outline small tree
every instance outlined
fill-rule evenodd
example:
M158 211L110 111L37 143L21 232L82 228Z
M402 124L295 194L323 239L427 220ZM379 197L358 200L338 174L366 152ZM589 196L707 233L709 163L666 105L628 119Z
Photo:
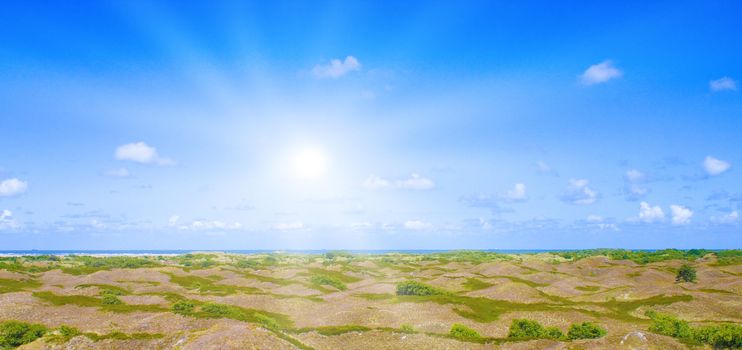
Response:
M590 322L584 322L579 324L572 324L568 331L567 337L569 340L580 339L590 339L599 338L605 336L607 333L605 329L601 327Z
M676 282L695 282L696 280L696 272L695 268L687 264L683 264L678 271L676 277Z

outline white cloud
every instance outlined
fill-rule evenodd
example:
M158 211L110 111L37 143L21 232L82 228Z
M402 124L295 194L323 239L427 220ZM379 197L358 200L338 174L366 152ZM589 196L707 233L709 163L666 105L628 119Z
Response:
M632 169L627 171L625 175L627 180L628 181L634 183L641 182L645 180L646 180L646 174L640 171L635 169Z
M272 228L276 230L283 231L285 231L300 230L305 228L305 225L301 222L289 222L287 223L279 223L275 224Z
M604 220L603 217L602 217L598 215L589 215L586 219L587 222L594 223L602 222Z
M220 231L229 230L237 230L242 228L242 224L238 222L231 223L227 223L220 221L208 221L196 220L186 225L182 225L177 228L180 230L205 231L210 230L216 230Z
M639 220L643 222L650 223L656 222L663 221L665 217L665 213L660 206L652 206L646 202L641 202L640 207Z
M678 205L673 204L670 207L672 215L672 225L685 225L690 223L690 220L693 215L693 211L685 207Z
M569 185L565 192L561 197L562 200L573 204L584 205L595 203L598 198L598 192L588 187L589 181L585 179L569 179Z
M21 194L26 191L28 186L27 183L16 178L10 178L12 179L7 179L0 182L0 197L9 196L13 196Z
M343 76L350 72L360 70L361 65L355 57L351 56L347 56L344 60L336 59L332 59L328 65L315 65L310 73L317 78L331 78L335 79Z
M369 222L355 222L357 223L352 223L350 224L350 228L357 231L369 229L373 227L373 225Z
M106 176L113 177L128 177L131 175L127 168L123 168L111 169L110 169L104 172L105 177Z
M525 201L527 198L526 190L526 186L522 183L516 183L513 188L507 191L504 197L507 201L514 201L512 202L521 201Z
M362 186L367 189L374 190L392 188L392 182L388 180L372 174L362 183Z
M131 161L143 164L170 165L175 163L171 160L160 156L155 148L150 146L143 142L137 142L135 143L130 143L122 145L116 148L115 153L115 158L118 160L122 160Z
M622 76L622 71L613 66L612 61L607 60L598 64L592 65L581 75L581 80L582 84L587 85L591 85L603 83L608 82L608 81Z
M719 216L712 216L711 219L712 222L720 224L730 224L735 223L739 221L739 215L737 211L736 210L731 212L730 213Z
M0 211L0 230L11 229L17 228L19 226L13 218L13 215L11 211L7 210L4 210Z
M422 177L414 172L409 178L405 179L397 180L395 183L398 188L407 189L419 190L423 190L432 189L435 185L433 181L427 178Z
M411 221L406 221L403 225L405 229L419 231L426 230L430 230L434 227L432 223L425 222L418 220L409 220Z
M610 230L618 232L620 229L616 224L610 223L600 223L596 226L601 230Z
M179 220L180 218L180 216L176 215L172 215L168 220L168 225L171 226L175 226Z
M427 190L435 187L435 183L430 179L421 176L413 172L408 178L403 179L391 180L382 178L376 175L371 175L362 183L362 187L370 190L391 189Z
M731 78L726 76L709 82L709 86L711 90L715 92L719 91L730 90L732 91L737 90L737 82Z
M731 166L729 162L718 159L711 156L707 156L704 160L703 167L707 174L711 176L716 176L721 174L727 171Z

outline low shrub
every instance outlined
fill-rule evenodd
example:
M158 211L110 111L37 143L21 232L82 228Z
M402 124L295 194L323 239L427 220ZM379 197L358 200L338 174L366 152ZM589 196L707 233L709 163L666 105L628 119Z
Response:
M402 324L400 327L400 331L404 332L405 333L416 333L416 332L412 326L408 324Z
M449 335L457 339L464 340L478 340L482 338L480 334L476 331L464 325L460 324L453 324L450 330Z
M544 337L546 333L544 327L536 321L527 319L514 319L511 324L509 331L508 338L540 338Z
M346 290L347 286L340 280L331 276L323 275L316 275L311 277L310 282L316 285L325 285L334 287L340 290Z
M514 319L511 324L509 331L508 337L516 339L536 339L540 338L553 339L564 339L564 334L558 327L544 327L536 321L527 319Z
M566 337L570 340L581 339L590 339L599 338L605 336L607 333L605 329L601 327L590 322L585 322L577 324L572 324L569 329Z
M713 325L696 328L692 327L685 321L677 318L671 315L658 313L649 311L645 314L653 320L649 330L656 333L673 337L686 341L697 343L708 344L716 349L737 348L742 348L742 326L734 324L727 324Z
M108 294L104 294L101 299L102 304L107 305L115 305L122 304L122 301L119 299L114 295Z
M396 294L399 295L430 296L431 295L442 295L446 293L443 291L428 285L415 281L405 281L398 284L397 283Z
M545 336L546 338L555 339L561 339L565 338L563 333L559 328L555 327L547 327L543 330L545 330Z
M173 304L171 308L174 313L178 314L187 315L192 313L194 309L195 306L193 302L184 300L180 300Z
M13 348L29 343L43 336L47 332L47 328L45 326L38 324L32 324L16 321L7 321L0 323L0 349Z

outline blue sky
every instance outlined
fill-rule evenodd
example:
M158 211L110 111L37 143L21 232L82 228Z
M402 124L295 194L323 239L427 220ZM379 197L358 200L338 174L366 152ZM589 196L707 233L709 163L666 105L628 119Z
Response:
M736 1L559 3L535 1L503 2L179 2L25 2L4 3L0 16L0 249L553 249L607 247L640 248L742 248L742 151L742 5Z

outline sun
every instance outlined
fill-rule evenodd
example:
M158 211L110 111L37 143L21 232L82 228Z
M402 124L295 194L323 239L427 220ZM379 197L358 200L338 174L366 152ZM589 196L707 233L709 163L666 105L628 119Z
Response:
M294 165L296 174L302 178L318 178L324 175L327 169L327 159L325 155L321 150L314 148L304 148L297 152L294 157Z

